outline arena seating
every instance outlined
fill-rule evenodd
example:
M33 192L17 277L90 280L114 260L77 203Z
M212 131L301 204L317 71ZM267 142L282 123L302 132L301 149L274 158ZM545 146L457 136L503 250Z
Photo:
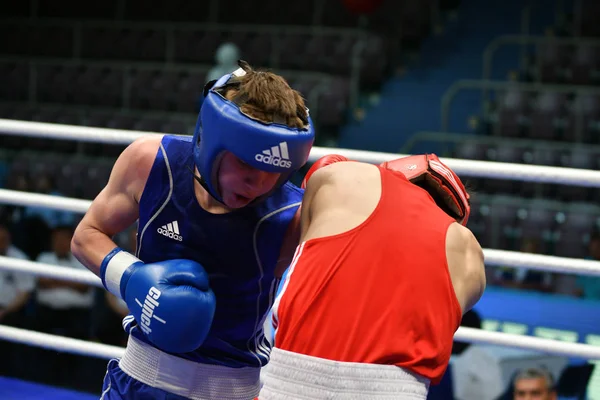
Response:
M505 90L490 90L488 106L482 117L481 140L466 140L455 145L449 156L468 159L600 170L600 46L592 41L594 36L598 37L597 26L588 16L598 14L597 2L581 1L581 25L577 26L572 19L567 26L549 26L546 32L564 37L582 36L591 39L570 44L553 40L551 35L542 43L526 47L529 52L525 68L517 74L520 80L512 81ZM588 254L586 244L592 231L600 226L600 210L595 203L600 195L600 190L585 187L541 184L499 180L467 179L475 189L474 206L477 210L470 224L484 243L493 247L516 250L523 237L539 240L542 253L568 257L584 257ZM520 86L521 82L539 84L534 90ZM559 90L543 85L561 85Z
M285 13L280 13L278 1L251 2L236 0L219 1L216 8L201 2L178 0L150 7L138 0L108 1L101 6L82 7L80 2L64 0L51 6L41 1L34 10L30 4L12 4L0 10L2 41L0 45L0 73L6 79L0 90L0 117L44 122L151 131L191 134L195 125L201 90L214 60L215 51L224 41L239 45L243 58L256 65L273 69L284 76L305 97L320 131L339 129L346 121L351 93L351 78L358 72L359 90L371 90L379 88L389 72L393 50L401 42L422 40L430 31L432 0L412 5L388 2L370 16L359 18L337 0L287 4ZM92 198L107 180L105 159L112 162L123 146L39 140L31 141L19 137L2 136L2 150L13 159L7 182L9 187L15 187L21 178L27 178L42 172L61 182L60 191L67 196ZM78 154L58 170L52 167L57 155ZM83 162L92 162L89 172L82 168ZM396 17L391 25L387 17L391 13Z
M200 93L220 45L226 41L237 44L248 62L281 73L306 99L320 134L340 131L353 111L354 88L367 95L379 92L400 65L398 54L419 46L435 27L432 9L453 0L387 1L379 9L362 17L350 11L341 0L288 2L282 10L281 1L216 0L212 1L174 0L152 4L139 0L107 0L99 4L70 0L51 2L36 0L6 3L0 10L0 74L4 78L0 90L0 118L134 130L191 134L196 123ZM600 92L587 89L600 88L600 46L588 43L566 45L549 41L528 47L527 61L506 90L490 90L490 102L484 102L477 138L470 136L446 146L448 156L467 159L600 170ZM536 242L539 253L580 258L590 255L586 247L593 228L600 226L600 189L493 179L463 178L472 192L472 212L468 225L483 247L519 251L527 240ZM0 135L4 188L33 191L37 178L49 178L62 196L91 199L106 185L114 161L125 146L73 141L57 141ZM581 24L551 27L549 35L600 37L597 17L600 11L598 0L582 0ZM560 394L581 395L576 389L567 390L562 378L558 385ZM568 371L587 380L591 374L590 368ZM428 65L421 59L423 66L418 79L427 79ZM455 51L448 39L440 53ZM360 99L376 106L378 95ZM445 63L445 54L436 55L436 67ZM520 83L537 83L535 90L525 90ZM550 85L569 85L567 91L555 91ZM438 387L441 397L446 399L448 387ZM380 107L393 114L393 107ZM391 153L398 149L380 148Z
M291 4L285 16L273 14L273 1L265 1L251 12L249 3L236 0L223 0L215 11L197 2L180 0L154 7L142 7L138 0L126 0L121 10L115 1L110 1L100 10L85 9L75 2L66 1L55 7L40 6L37 21L26 21L16 18L29 16L27 6L12 5L2 12L14 18L1 26L0 31L7 39L0 44L0 73L8 78L0 90L0 117L115 128L191 134L195 122L200 92L218 46L226 40L237 44L250 62L276 69L286 77L292 86L303 93L320 128L337 129L345 123L349 104L352 71L358 54L361 89L377 88L386 78L399 33L383 16L394 11L403 22L402 37L423 38L430 28L430 2L409 5L390 2L364 20L351 13L338 1ZM546 238L544 249L550 253L556 243L566 243L565 234L578 218L565 218L563 223L534 229L544 221L555 221L557 213L564 213L568 202L591 202L600 193L588 188L532 184L515 181L468 179L469 183L487 200L476 204L471 224L495 229L480 229L484 242L504 248L513 248L518 237L535 233ZM568 94L548 90L524 91L516 83L510 89L493 93L492 107L484 118L490 135L507 138L523 138L548 142L600 144L600 95L578 91L576 85ZM593 169L599 167L600 153L595 147L539 146L535 141L525 146L515 145L510 141L495 144L465 141L455 147L450 155L460 158ZM76 160L59 171L44 167L51 161L34 153L48 145L57 153L78 153L94 166L81 187L67 182L61 189L66 195L92 197L107 177L103 156L113 160L123 147L71 142L39 141L27 147L31 152L15 158L12 173L29 175L41 170L62 179L84 173ZM522 75L543 83L598 84L599 48L592 46L564 46L549 42L534 48L533 61ZM532 207L506 205L506 196L534 198L544 195L561 202L555 210L542 202ZM2 148L16 150L23 148L23 139L7 137ZM569 254L577 253L571 245L559 246ZM23 171L24 160L36 160L29 169ZM493 205L494 213L484 212Z

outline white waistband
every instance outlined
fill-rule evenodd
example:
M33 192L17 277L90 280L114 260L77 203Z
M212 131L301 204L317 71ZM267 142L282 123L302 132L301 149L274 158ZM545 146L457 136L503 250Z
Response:
M387 399L414 399L425 400L429 389L429 380L392 365L366 364L358 363L340 362L298 354L275 348L271 352L269 364L261 371L261 378L263 385L260 395L260 400L323 399L356 399L365 400L376 399L380 400Z
M201 364L165 353L129 335L128 343L124 355L119 363L119 367L127 374L133 378L150 386L194 400L208 400L213 399L226 400L248 400L257 396L260 388L260 368L251 367L233 368L217 365Z

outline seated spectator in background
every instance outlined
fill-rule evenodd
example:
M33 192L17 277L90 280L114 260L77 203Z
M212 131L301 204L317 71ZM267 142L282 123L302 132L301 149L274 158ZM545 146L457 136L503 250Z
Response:
M87 340L90 338L90 325L91 309L94 299L93 288L85 284L48 278L39 277L36 295L36 303L37 307L35 328L39 331L64 336ZM71 254L70 245L74 229L70 226L56 226L51 233L52 251L40 254L36 261L43 263L83 270L88 270ZM41 351L40 361L45 362L43 367L39 368L43 374L44 378L50 379L50 383L58 385L66 384L73 379L74 370L78 369L66 365L76 361L73 356L52 351Z
M29 239L27 232L23 224L27 207L23 205L14 205L5 204L1 205L2 211L0 218L8 223L11 228L11 243L28 255L26 250ZM30 183L25 173L13 173L8 178L6 189L26 192L30 192Z
M40 253L50 250L50 234L53 229L58 226L74 226L76 221L76 217L74 213L65 211L56 210L46 207L27 207L20 225L20 229L27 232L27 240L23 250L32 259L36 259ZM35 178L35 186L31 189L38 193L56 196L63 196L60 192L56 191L54 183L50 177L44 175Z
M14 272L5 270L0 270L0 324L16 327L25 327L26 323L26 314L25 309L35 285L35 280L34 276L30 274ZM16 376L26 367L20 363L22 347L11 342L0 341L0 353L4 361L0 365L0 376L7 375ZM3 256L21 259L28 259L26 255L11 243L11 235L9 230L7 221L0 221L0 255Z
M496 285L508 288L522 289L527 290L546 292L552 292L554 289L554 281L552 273L526 269L527 268L496 268L493 272L492 283ZM520 251L527 253L539 253L539 240L531 238L523 239Z
M42 219L50 229L59 226L74 226L76 217L74 213L66 211L56 210L46 207L27 207L25 214L26 217L38 217ZM35 180L34 192L56 196L64 196L60 192L56 190L53 180L47 176L41 176Z
M577 277L577 288L578 292L577 294L585 299L600 300L600 277L581 275ZM585 259L600 261L600 230L596 230L591 234L588 246L589 255Z
M216 65L209 70L206 81L214 80L219 78L238 69L238 61L241 57L239 48L233 43L225 42L216 50L215 59Z
M242 57L239 48L233 43L226 42L220 45L215 54L215 60L216 64L208 71L206 78L206 82L215 80L238 69L238 60ZM203 95L198 100L197 111L199 111L203 100Z
M557 394L554 385L554 380L551 374L546 370L539 368L529 368L517 374L513 381L513 400L557 400Z
M27 174L20 172L22 173L11 173L8 178L6 184L6 189L19 191L26 192L30 190L30 184L26 175ZM3 204L1 207L3 210L2 214L2 218L7 218L7 221L13 222L18 222L23 218L25 211L26 207L22 205ZM13 234L13 242L16 242L14 236Z
M466 313L462 317L460 325L465 327L482 329L482 321L480 316L473 308ZM452 355L459 355L463 353L467 348L471 346L471 343L457 341L453 341Z
M105 291L103 294L106 305L107 306L103 316L96 329L96 340L102 343L112 345L125 347L127 343L127 336L122 326L122 320L130 313L124 301L117 298L109 292Z

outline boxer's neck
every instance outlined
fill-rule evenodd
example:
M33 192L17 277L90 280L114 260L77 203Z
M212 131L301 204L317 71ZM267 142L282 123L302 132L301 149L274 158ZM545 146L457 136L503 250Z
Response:
M200 206L206 211L212 214L225 214L233 211L220 202L215 199L196 179L193 179L194 189L195 196ZM195 172L199 177L199 173L196 167Z

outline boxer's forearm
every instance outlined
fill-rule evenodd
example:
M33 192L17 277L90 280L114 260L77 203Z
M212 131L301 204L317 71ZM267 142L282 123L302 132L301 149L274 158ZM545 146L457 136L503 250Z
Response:
M96 229L89 227L80 227L77 228L71 244L71 250L74 256L87 268L99 277L101 263L109 252L118 246L110 237Z

